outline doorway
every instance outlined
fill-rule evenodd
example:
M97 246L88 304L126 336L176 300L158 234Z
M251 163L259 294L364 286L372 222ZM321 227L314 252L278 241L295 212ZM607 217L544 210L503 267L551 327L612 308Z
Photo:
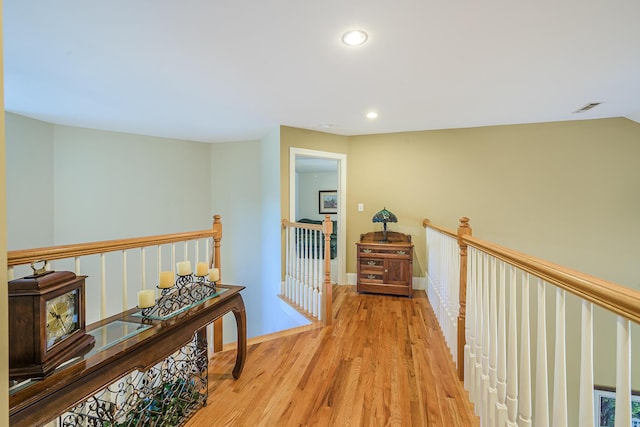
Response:
M332 283L346 284L346 205L346 154L335 153L290 147L290 170L289 174L290 190L289 218L296 221L304 217L312 217L310 219L323 219L325 214L319 212L319 192L337 191L337 209L335 214L330 214L337 226L337 254L331 264L331 275ZM335 185L331 188L321 188L319 187Z

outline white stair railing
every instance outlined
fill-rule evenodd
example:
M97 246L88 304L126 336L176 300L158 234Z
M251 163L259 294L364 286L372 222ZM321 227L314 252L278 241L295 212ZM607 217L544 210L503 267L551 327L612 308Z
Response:
M282 223L285 245L284 254L285 260L284 279L281 285L281 297L304 314L325 324L330 324L332 316L331 303L332 293L330 281L330 238L333 224L328 214L322 224L313 224L293 222L283 219Z
M176 247L183 249L183 260L189 260L195 268L196 262L207 262L209 266L220 268L220 242L222 234L222 226L219 215L215 215L212 228L199 231L66 245L40 248L7 251L8 280L32 274L30 263L44 261L47 270L72 271L78 275L87 275L85 282L86 302L86 321L88 325L136 306L137 302L137 291L145 289L151 289L157 285L160 271L175 271L176 261ZM215 328L217 336L209 342L214 344L215 351L222 351L222 325L218 322ZM162 247L169 247L171 251L163 254ZM155 255L157 259L156 264L152 261Z
M467 281L461 280L460 295L465 295L467 315L464 340L458 340L458 351L464 353L463 380L483 426L561 426L574 425L593 427L605 422L595 418L599 403L594 403L594 370L598 369L593 356L594 340L602 339L604 334L617 337L615 375L608 386L615 389L615 426L637 426L640 420L632 418L632 369L640 367L637 363L633 366L631 327L640 323L640 291L580 273L476 238L467 233L457 237L459 248L468 248L468 258L442 249L442 235L430 232L428 228L440 229L427 222L427 236L429 285L441 281L442 270L435 267L452 264L455 260L443 261L442 256L460 257L460 271L466 270ZM450 319L439 314L447 310L438 307L446 290L439 286L438 291L430 291L430 299L444 332L450 328ZM616 325L603 323L594 328L594 305L617 316ZM566 341L570 337L580 337L580 347L569 348ZM568 322L569 316L576 317L571 309L580 307L579 321ZM580 305L569 307L568 300L577 298ZM453 242L454 233L443 233ZM579 367L579 376L576 369L568 370L569 365ZM614 351L600 347L599 351ZM553 364L550 370L547 366L547 361Z

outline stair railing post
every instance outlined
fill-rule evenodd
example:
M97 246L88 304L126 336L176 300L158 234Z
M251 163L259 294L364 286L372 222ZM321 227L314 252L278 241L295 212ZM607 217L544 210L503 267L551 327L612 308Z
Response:
M214 248L212 256L213 258L213 267L219 269L220 275L220 282L222 282L222 272L220 258L220 249L221 245L220 242L222 238L222 232L221 215L214 215L212 227L213 233ZM213 322L213 348L214 352L220 352L223 348L223 321L221 317Z
M324 314L323 319L326 326L332 325L332 288L330 280L330 241L333 230L333 223L329 215L325 215L323 223L324 243L324 280L323 287L324 301L323 305L324 309Z
M464 380L464 347L466 343L465 337L466 317L466 299L467 277L467 245L462 238L467 235L472 235L472 230L469 225L469 217L461 217L460 224L457 230L458 242L460 250L460 276L459 299L459 309L457 331L458 332L457 345L458 375L460 381Z

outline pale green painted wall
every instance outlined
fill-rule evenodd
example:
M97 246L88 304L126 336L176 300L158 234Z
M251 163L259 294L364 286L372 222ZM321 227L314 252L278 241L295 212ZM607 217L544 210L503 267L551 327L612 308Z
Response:
M54 245L54 125L10 113L6 113L6 150L9 161L6 165L7 189L7 221L10 226L7 231L7 246L12 250Z

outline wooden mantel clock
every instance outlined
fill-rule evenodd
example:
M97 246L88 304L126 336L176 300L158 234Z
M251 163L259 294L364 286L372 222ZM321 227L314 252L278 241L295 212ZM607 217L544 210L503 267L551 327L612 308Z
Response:
M43 378L64 362L88 352L95 343L95 337L86 334L85 311L85 276L77 276L72 272L65 271L55 272L34 269L35 274L8 282L9 309L9 379Z

